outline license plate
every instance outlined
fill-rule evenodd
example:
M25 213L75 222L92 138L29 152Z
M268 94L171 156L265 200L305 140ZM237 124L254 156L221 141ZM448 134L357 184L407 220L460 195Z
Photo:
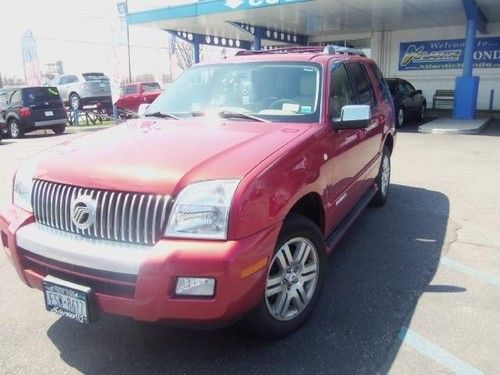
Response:
M45 111L44 114L45 112L45 116L49 117L50 116L54 116L54 115L53 111Z
M84 324L91 323L91 310L92 292L91 288L83 286L62 280L49 275L42 282L45 300L46 309L50 311L77 321Z
M103 88L107 85L105 83L99 83L99 87Z

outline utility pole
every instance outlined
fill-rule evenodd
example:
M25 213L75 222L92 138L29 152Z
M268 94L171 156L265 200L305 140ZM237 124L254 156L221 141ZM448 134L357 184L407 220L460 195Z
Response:
M128 59L129 80L129 83L132 83L132 79L131 62L131 58L130 39L129 27L128 18L128 0L126 0L126 19L125 17L126 23L127 39Z

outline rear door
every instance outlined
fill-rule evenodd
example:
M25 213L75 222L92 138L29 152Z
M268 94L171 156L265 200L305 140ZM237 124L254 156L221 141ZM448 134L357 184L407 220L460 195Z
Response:
M160 85L156 82L149 82L147 83L143 83L141 84L141 88L143 100L144 103L151 103L161 94L161 90Z
M68 101L70 93L75 85L75 83L78 83L78 77L74 75L66 75L60 77L59 85L57 87L59 94L63 101Z
M374 84L365 64L361 62L348 62L347 68L355 89L356 101L357 104L369 105L371 109L371 119L368 128L358 130L360 145L357 156L360 159L359 162L362 166L359 178L365 178L365 172L373 168L375 163L378 159L380 146L382 141L384 125L386 124L386 113L384 113L384 107L380 102L378 97L375 92Z
M119 102L119 107L129 110L133 111L137 111L138 104L136 103L140 102L140 96L138 90L139 85L135 84L129 84L124 87L123 91L123 95Z
M53 87L31 87L22 89L23 102L25 106L30 108L32 125L37 126L46 126L59 124L67 118L65 110L57 88Z

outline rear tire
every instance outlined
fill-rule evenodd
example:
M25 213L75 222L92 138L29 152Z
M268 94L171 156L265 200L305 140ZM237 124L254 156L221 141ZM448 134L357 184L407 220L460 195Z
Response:
M53 134L59 135L64 133L66 128L66 125L60 125L62 126L57 126L52 128L52 131L55 133Z
M386 145L384 146L381 163L378 176L375 181L378 188L376 193L372 199L370 205L378 207L383 206L386 202L389 191L390 185L391 165L390 156L390 152Z
M303 325L311 314L316 305L324 283L327 263L325 243L321 232L315 224L304 216L292 214L285 220L272 257L267 270L266 282L259 305L246 316L245 322L252 332L258 336L267 339L279 338L290 334Z
M24 132L21 127L17 119L10 119L8 123L9 130L9 134L11 138L16 139L21 138L24 136Z

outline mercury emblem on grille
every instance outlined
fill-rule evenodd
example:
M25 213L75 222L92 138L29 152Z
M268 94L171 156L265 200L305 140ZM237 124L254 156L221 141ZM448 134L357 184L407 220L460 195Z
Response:
M71 205L71 218L72 222L77 228L81 230L85 230L91 227L95 223L96 215L96 202L91 196L87 195L81 195L75 198Z

